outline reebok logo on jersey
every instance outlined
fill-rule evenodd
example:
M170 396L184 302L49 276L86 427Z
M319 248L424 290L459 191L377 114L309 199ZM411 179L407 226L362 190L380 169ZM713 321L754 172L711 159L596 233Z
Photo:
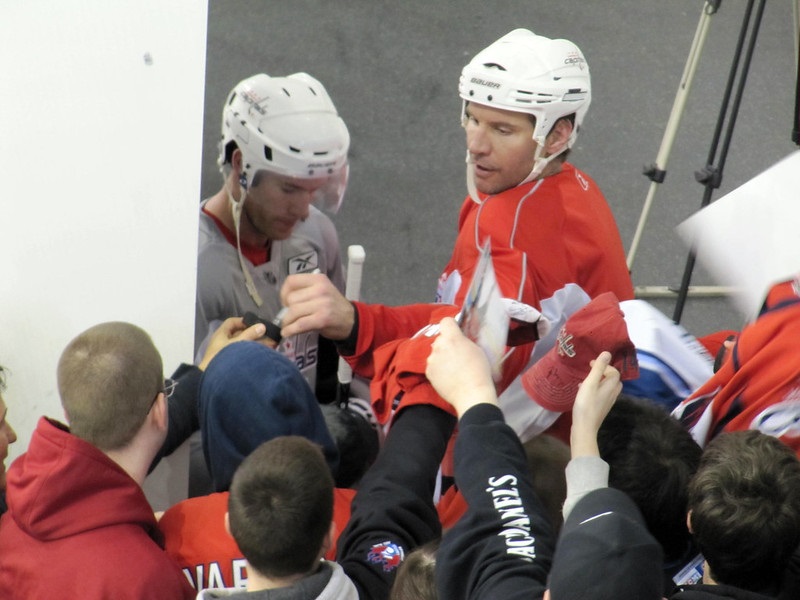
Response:
M288 274L294 274L310 272L319 267L319 261L317 252L313 250L288 259Z

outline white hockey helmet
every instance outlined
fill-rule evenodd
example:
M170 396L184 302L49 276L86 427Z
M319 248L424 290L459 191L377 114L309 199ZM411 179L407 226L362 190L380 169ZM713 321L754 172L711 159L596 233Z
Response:
M579 48L567 39L552 39L537 35L526 29L516 29L499 39L477 54L462 70L459 85L459 95L464 101L463 118L467 101L492 107L535 115L536 123L532 139L538 143L537 159L540 163L526 181L536 178L548 161L540 157L547 135L558 119L574 114L574 129L564 149L572 147L591 100L591 88L588 64Z
M283 77L271 77L262 73L243 80L231 91L224 106L218 163L225 176L229 171L232 151L231 142L242 152L243 164L239 182L246 191L251 186L258 172L262 170L293 178L306 179L327 178L327 182L319 191L314 203L319 207L334 212L339 208L347 185L348 167L349 132L323 85L307 73L297 73Z

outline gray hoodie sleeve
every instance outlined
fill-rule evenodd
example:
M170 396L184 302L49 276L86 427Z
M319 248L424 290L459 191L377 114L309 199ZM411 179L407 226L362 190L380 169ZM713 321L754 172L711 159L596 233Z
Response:
M609 465L599 457L593 456L585 456L572 459L566 467L567 496L562 511L565 522L572 509L578 501L590 492L596 489L608 487Z

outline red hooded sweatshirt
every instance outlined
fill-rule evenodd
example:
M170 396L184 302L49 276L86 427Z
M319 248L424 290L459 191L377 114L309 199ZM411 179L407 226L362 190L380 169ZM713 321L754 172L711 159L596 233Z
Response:
M194 597L193 590L179 569L163 551L154 515L140 486L119 466L97 448L71 434L64 425L41 417L32 436L28 451L13 462L8 472L7 485L8 512L0 519L0 599L68 598L95 599L186 599Z

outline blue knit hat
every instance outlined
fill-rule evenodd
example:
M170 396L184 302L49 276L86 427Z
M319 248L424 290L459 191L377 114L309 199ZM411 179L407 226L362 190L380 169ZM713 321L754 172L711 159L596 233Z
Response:
M228 491L235 471L245 457L263 443L279 436L294 435L303 436L320 446L335 478L338 465L338 455L335 444L326 426L319 404L308 384L297 368L288 358L257 342L242 341L231 344L219 352L209 365L200 383L199 416L204 456L216 491Z

